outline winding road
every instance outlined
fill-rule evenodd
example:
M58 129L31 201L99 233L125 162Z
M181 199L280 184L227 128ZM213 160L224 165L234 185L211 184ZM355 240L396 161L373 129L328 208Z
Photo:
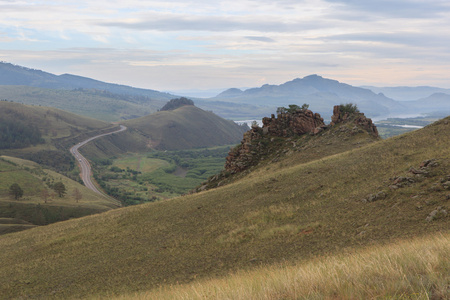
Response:
M93 183L91 179L91 167L88 161L78 150L81 147L93 140L104 136L109 135L127 130L127 126L120 125L120 129L112 132L98 135L90 138L84 141L79 143L71 148L70 147L70 152L76 159L80 165L81 173L80 175L83 182L86 187L99 194L104 195Z

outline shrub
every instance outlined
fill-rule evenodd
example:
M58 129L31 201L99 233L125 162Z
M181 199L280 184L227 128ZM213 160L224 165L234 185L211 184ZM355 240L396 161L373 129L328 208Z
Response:
M358 109L356 104L350 103L346 103L348 104L341 104L340 107L340 111L343 113L350 113L348 114L355 113L359 113L359 109Z

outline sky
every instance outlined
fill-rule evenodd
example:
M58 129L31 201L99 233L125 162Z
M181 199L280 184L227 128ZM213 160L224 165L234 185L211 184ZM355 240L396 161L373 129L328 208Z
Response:
M444 0L213 0L118 1L114 0L77 1L65 0L38 1L16 0L0 0L0 61L7 62L56 74L69 73L108 82L165 91L224 89L234 87L258 87L264 84L277 84L314 74L357 86L365 85L384 86L419 86L423 85L450 88L450 1Z

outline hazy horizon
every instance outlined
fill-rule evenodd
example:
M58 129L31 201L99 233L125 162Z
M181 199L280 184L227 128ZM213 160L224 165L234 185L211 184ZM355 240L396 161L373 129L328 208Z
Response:
M294 0L264 1L246 0L238 2L228 0L200 1L129 1L125 3L105 1L42 1L35 3L12 0L0 0L0 60L56 74L68 73L103 81L162 91L195 91L222 90L233 87L258 87L264 84L279 84L314 74L356 86L370 85L379 87L398 86L429 86L450 88L450 42L448 30L450 23L450 2L439 0L427 1L405 0L364 2L352 0Z

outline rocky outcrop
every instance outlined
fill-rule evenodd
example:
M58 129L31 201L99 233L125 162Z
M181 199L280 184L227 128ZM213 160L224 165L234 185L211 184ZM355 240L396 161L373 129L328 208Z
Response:
M283 113L278 115L276 119L273 113L270 118L266 117L262 119L263 125L263 133L268 134L273 136L286 137L294 135L301 135L307 133L313 132L315 128L320 128L325 125L323 119L318 113L313 113L312 111L299 109L293 113Z
M255 164L267 151L267 143L274 137L288 137L296 135L302 135L308 133L314 134L314 132L326 127L320 115L309 110L305 109L300 109L293 112L281 113L276 117L272 114L270 118L266 117L262 119L263 127L254 126L244 134L241 144L230 151L226 159L225 170L232 173L240 172Z
M348 121L352 120L357 125L358 125L371 134L378 137L378 131L376 127L370 118L365 117L364 113L358 112L360 111L348 112L342 111L342 105L336 105L333 109L333 114L331 120L330 126L332 126L339 123Z
M272 113L271 117L262 118L263 127L254 126L244 134L241 144L230 151L228 157L226 158L225 171L232 174L240 172L258 163L271 152L270 145L275 138L289 138L306 134L315 135L319 134L327 129L340 123L345 123L347 126L341 126L340 131L353 135L366 131L374 137L378 137L378 131L372 120L366 117L356 109L356 106L350 105L340 105L334 106L332 119L330 125L325 125L323 118L318 113L314 113L307 109L301 109L279 113L276 118ZM349 123L355 125L348 126Z
M263 132L261 128L257 126L253 126L250 130L244 133L243 138L240 145L236 147L231 149L227 157L226 156L225 170L234 173L240 172L244 170L251 165L254 160L256 155L260 154L261 142L257 142L261 137Z

